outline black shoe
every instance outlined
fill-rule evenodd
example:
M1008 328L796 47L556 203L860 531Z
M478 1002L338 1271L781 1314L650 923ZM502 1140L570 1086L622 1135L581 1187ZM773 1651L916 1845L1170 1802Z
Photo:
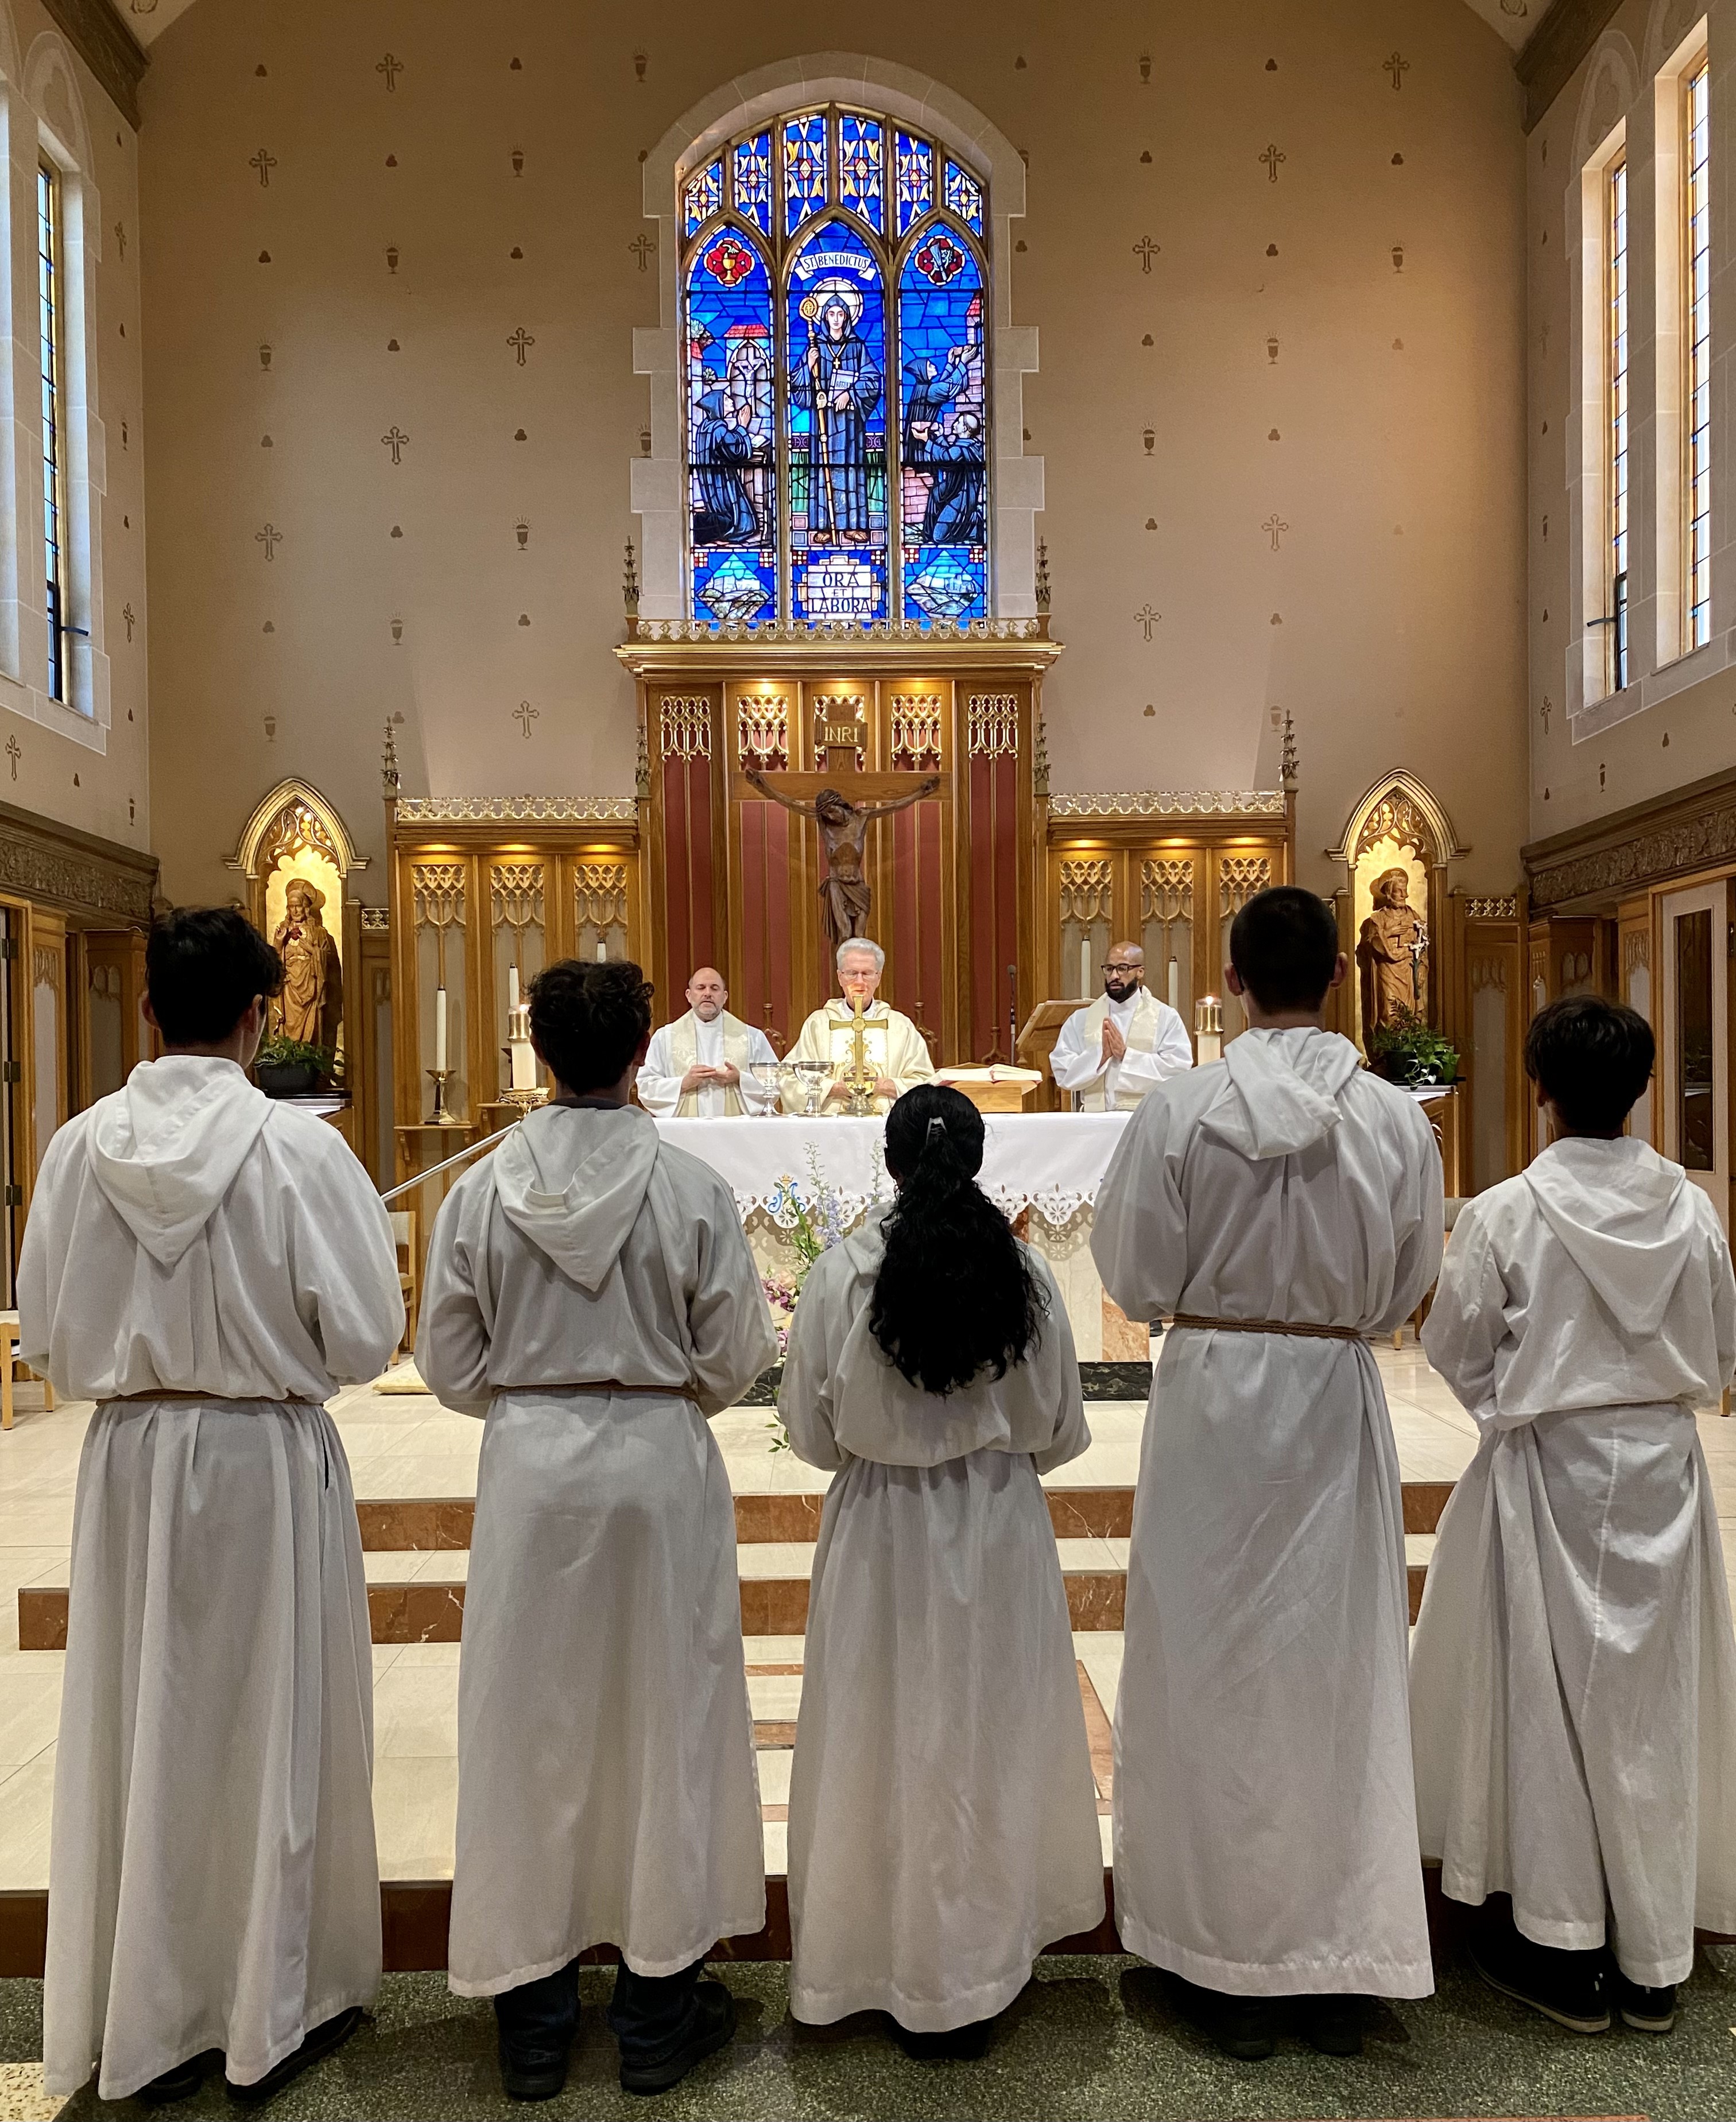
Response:
M904 2054L913 2060L925 2062L979 2060L986 2054L992 2039L995 2020L990 2018L942 2031L918 2031L907 2029L894 2018L891 2022L893 2040Z
M1673 2030L1677 2014L1677 1985L1649 1987L1634 1984L1616 1970L1612 1976L1612 1986L1621 2018L1630 2029L1663 2035Z
M1216 2045L1222 2052L1238 2060L1265 2060L1275 2052L1275 2017L1272 1999L1261 1996L1244 1996L1217 1992L1173 1975L1169 1977L1184 2016Z
M142 2106L154 2107L171 2105L196 2095L208 2074L222 2064L222 2051L213 2050L199 2054L139 2087L132 2096Z
M694 2008L686 2033L675 2047L659 2060L621 2060L619 2081L623 2092L650 2096L669 2089L685 2078L699 2062L728 2043L736 2030L737 2015L732 1994L723 1982L701 1979L694 1989Z
M303 2072L339 2048L363 2022L365 2014L361 2006L353 2006L311 2031L297 2050L278 2063L260 2080L242 2087L226 2079L226 2091L231 2101L245 2106L260 2106L267 2103Z
M564 2091L569 2068L570 2048L554 2051L524 2051L514 2055L502 2042L498 2054L503 2087L508 2098L525 2101L550 2101Z
M1328 1994L1303 1998L1301 2001L1301 2012L1306 2038L1316 2050L1329 2055L1345 2057L1361 2055L1364 2046L1364 2003L1360 1995Z
M1498 1992L1526 2005L1570 2031L1587 2036L1602 2033L1610 2026L1609 1990L1602 1951L1573 1951L1537 1946L1512 1928L1490 1928L1479 1936L1470 1949L1472 1965L1483 1980Z

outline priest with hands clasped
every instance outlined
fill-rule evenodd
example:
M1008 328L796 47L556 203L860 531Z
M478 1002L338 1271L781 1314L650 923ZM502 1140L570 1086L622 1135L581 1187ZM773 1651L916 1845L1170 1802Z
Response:
M639 1102L657 1118L730 1117L770 1113L777 1105L777 1056L765 1033L734 1017L727 1011L728 990L721 972L704 965L694 972L686 987L687 1014L653 1033L636 1086Z
M910 1020L875 997L886 960L883 948L868 938L854 938L839 944L835 962L841 994L809 1016L787 1059L790 1062L815 1062L831 1065L835 1078L826 1096L825 1110L835 1112L847 1102L851 1093L845 1076L850 1065L854 1036L854 1005L860 1000L868 1062L877 1072L873 1090L873 1111L883 1115L895 1099L919 1083L933 1082L935 1072L926 1042Z
M1195 1066L1192 1045L1179 1013L1150 993L1144 985L1144 951L1135 942L1114 942L1103 964L1104 995L1069 1017L1061 1028L1050 1059L1056 1087L1076 1094L1080 1110L1131 1111L1160 1082Z

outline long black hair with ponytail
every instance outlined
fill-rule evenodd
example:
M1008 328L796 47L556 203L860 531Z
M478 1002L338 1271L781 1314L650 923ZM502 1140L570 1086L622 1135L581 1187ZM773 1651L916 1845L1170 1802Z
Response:
M975 1182L985 1154L985 1123L973 1104L956 1089L924 1083L904 1094L891 1108L886 1128L886 1161L901 1190L883 1224L885 1250L873 1291L868 1326L876 1341L909 1383L943 1396L971 1382L986 1366L996 1380L1023 1360L1041 1330L1044 1298L1007 1221Z

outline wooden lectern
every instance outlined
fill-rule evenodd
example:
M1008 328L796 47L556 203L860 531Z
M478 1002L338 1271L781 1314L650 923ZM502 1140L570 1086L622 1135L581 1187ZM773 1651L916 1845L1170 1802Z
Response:
M1030 1013L1018 1035L1018 1059L1027 1067L1041 1070L1046 1082L1034 1096L1033 1104L1037 1110L1060 1110L1068 1109L1053 1081L1050 1059L1060 1031L1069 1016L1085 1004L1077 998L1041 1002Z

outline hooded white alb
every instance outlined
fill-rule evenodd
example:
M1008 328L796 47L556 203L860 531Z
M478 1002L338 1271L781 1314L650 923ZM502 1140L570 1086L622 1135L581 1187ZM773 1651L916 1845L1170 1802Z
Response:
M1055 1938L1093 1928L1103 1913L1102 1866L1095 1796L1061 1569L1038 1475L1078 1456L1089 1443L1068 1317L1045 1262L1024 1253L1046 1307L1042 1331L1021 1364L941 1398L905 1381L868 1330L885 1247L882 1213L815 1263L796 1311L779 1402L797 1456L837 1474L827 1493L813 1572L788 1821L792 2009L800 2020L826 2023L863 2009L884 2009L911 2030L940 2031L999 2013L1029 1981L1034 1955Z
M531 1113L496 1153L462 1177L443 1204L431 1240L417 1353L424 1379L446 1404L484 1417L461 1665L457 1832L449 1956L451 1986L461 1994L494 1994L559 1969L593 1943L614 1942L639 1974L671 1975L700 1958L720 1937L758 1930L764 1920L763 1844L742 1656L732 1498L707 1415L728 1408L776 1358L776 1339L730 1191L707 1166L666 1143L643 1110L549 1105ZM584 1394L572 1386L611 1381L628 1391Z
M1557 1141L1521 1175L1479 1195L1458 1217L1423 1338L1429 1356L1485 1433L1442 1520L1416 1632L1411 1674L1422 1852L1442 1858L1444 1891L1474 1905L1492 1891L1510 1891L1519 1928L1539 1944L1585 1951L1608 1941L1629 1979L1649 1986L1678 1982L1692 1965L1694 1928L1736 1928L1736 1658L1716 1513L1692 1408L1714 1401L1736 1366L1736 1278L1712 1203L1681 1171L1638 1139Z
M1166 1335L1144 1433L1128 1577L1125 1650L1116 1714L1115 1914L1130 1948L1204 1986L1247 1994L1346 1991L1415 1997L1433 1987L1411 1804L1406 1674L1407 1610L1399 1470L1378 1371L1366 1342L1186 1330ZM1224 1060L1160 1083L1130 1120L1097 1201L1093 1250L1107 1292L1136 1320L1168 1315L1324 1324L1384 1333L1410 1316L1434 1278L1444 1232L1441 1166L1432 1133L1415 1101L1361 1069L1355 1047L1332 1033L1300 1028L1247 1031L1228 1045Z
M374 1186L337 1133L320 1119L264 1098L232 1062L183 1054L140 1065L124 1088L69 1122L49 1144L29 1218L19 1274L23 1353L69 1395L98 1400L80 1464L53 1822L44 2039L46 2083L61 2094L82 2086L100 2053L101 2097L116 2100L199 2052L218 2048L236 2083L256 2081L322 2022L374 1996L381 1969L380 1911L370 1787L372 1676L367 1587L344 1447L322 1404L339 1381L373 1376L388 1359L404 1321L390 1222Z
M341 1383L377 1376L403 1330L403 1309L389 1218L372 1184L338 1132L317 1117L263 1096L231 1060L175 1054L137 1067L124 1087L71 1119L51 1140L37 1180L19 1269L20 1356L73 1397L96 1400L166 1390L323 1403Z

